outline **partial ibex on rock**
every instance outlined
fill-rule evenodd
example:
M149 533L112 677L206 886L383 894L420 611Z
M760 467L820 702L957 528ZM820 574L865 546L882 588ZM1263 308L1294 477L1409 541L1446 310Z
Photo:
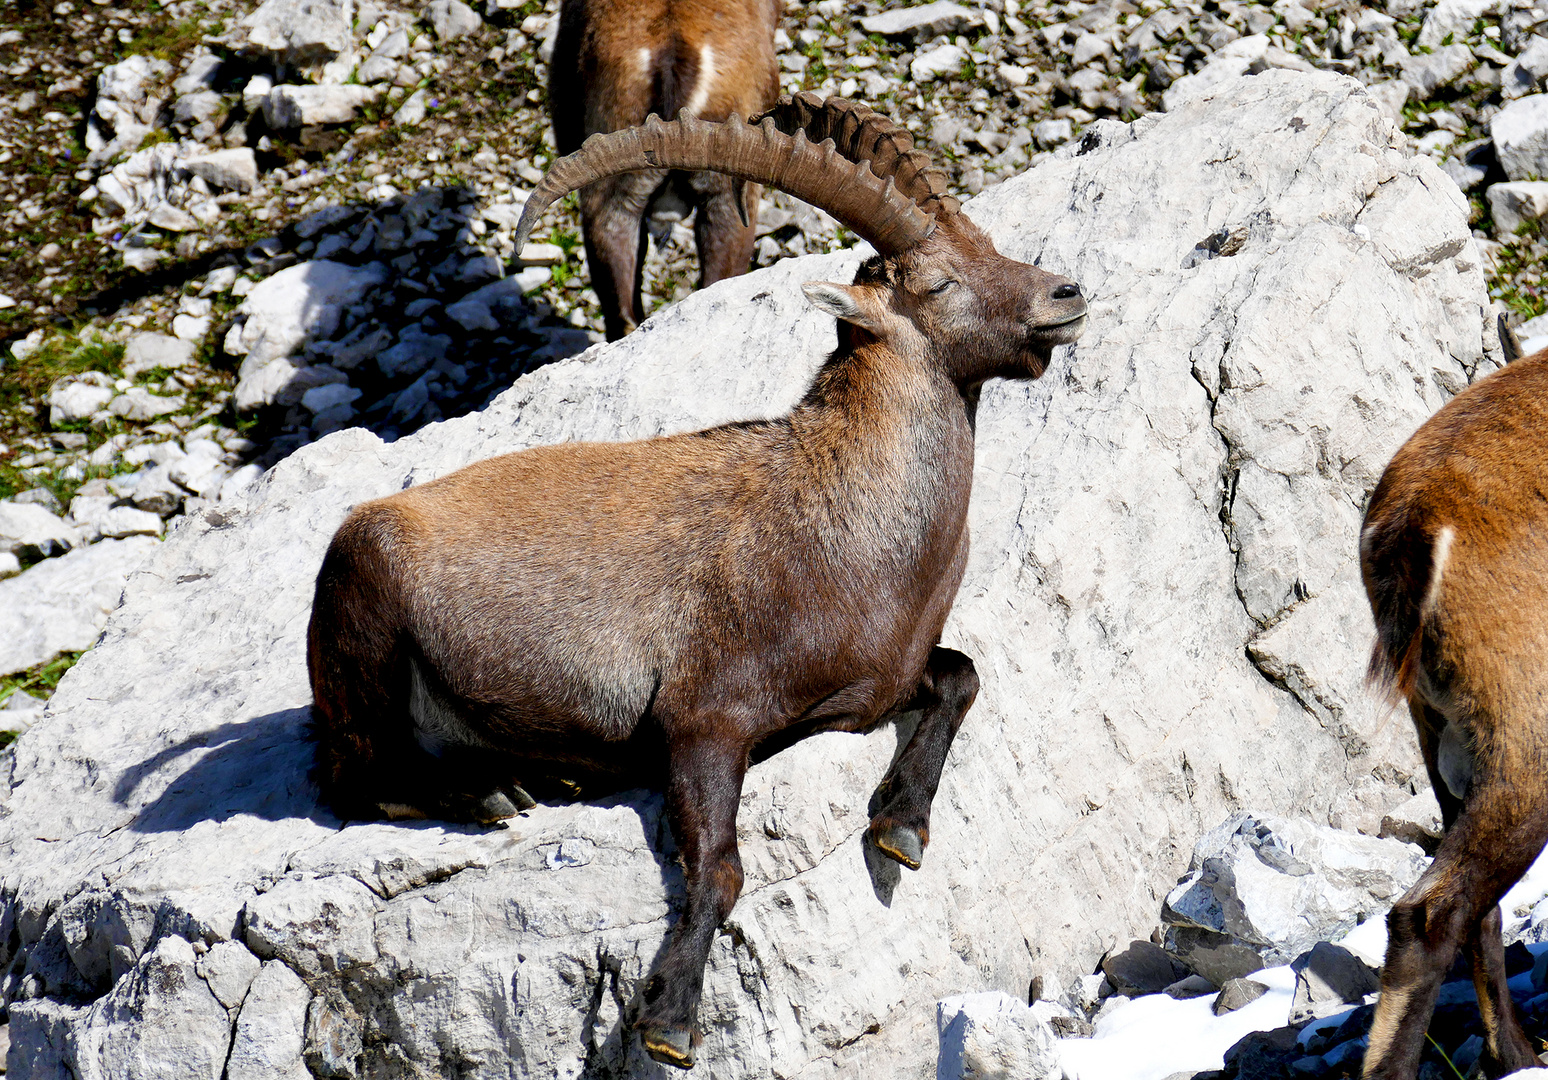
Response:
M758 126L683 120L593 137L579 153L557 162L529 200L517 235L568 190L646 165L722 172L742 181L774 184L830 212L878 249L849 284L808 282L806 296L839 319L839 344L788 416L638 442L547 446L493 459L354 509L333 540L319 575L308 641L321 785L344 818L418 815L491 822L532 803L518 783L585 772L617 783L662 786L686 876L687 905L645 989L637 1028L656 1059L688 1068L708 948L742 888L734 820L748 763L819 730L864 730L905 711L922 710L917 729L882 783L869 834L882 853L916 868L927 844L930 809L950 744L978 689L972 660L937 643L966 566L976 403L984 380L1041 376L1055 346L1078 338L1087 308L1075 283L1003 256L958 207L907 131L858 104L803 96L779 104Z
M1378 630L1371 679L1407 702L1446 830L1431 867L1388 915L1389 943L1364 1068L1366 1078L1414 1078L1437 995L1460 947L1465 945L1487 1035L1482 1061L1489 1076L1538 1066L1538 1058L1519 1023L1506 982L1499 900L1533 863L1548 838L1548 350L1517 361L1461 392L1417 431L1392 459L1371 499L1361 539L1362 572Z
M572 154L588 136L635 127L653 114L670 121L680 116L716 121L759 113L772 105L780 92L774 38L783 0L564 0L551 63L549 101L558 152ZM579 196L589 271L610 340L624 336L642 319L641 290L646 243L646 214L671 205L684 214L693 208L701 287L748 271L754 244L759 188L735 185L724 175L665 170L645 161L639 170L604 177L582 189Z

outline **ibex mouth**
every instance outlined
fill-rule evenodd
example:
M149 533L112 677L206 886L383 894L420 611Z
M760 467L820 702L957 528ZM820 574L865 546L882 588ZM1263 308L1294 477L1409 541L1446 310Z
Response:
M1030 332L1033 339L1044 345L1068 344L1078 339L1084 331L1086 325L1087 313L1083 306L1081 310L1058 322L1043 324L1032 328Z

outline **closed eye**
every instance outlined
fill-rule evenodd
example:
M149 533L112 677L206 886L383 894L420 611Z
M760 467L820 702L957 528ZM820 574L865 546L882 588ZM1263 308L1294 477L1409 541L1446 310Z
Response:
M957 284L953 279L947 279L930 288L929 293L932 295L940 294Z

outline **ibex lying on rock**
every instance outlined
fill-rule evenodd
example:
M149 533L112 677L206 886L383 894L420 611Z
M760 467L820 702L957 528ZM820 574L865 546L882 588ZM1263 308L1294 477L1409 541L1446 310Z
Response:
M589 135L639 126L651 113L670 121L680 115L715 121L758 113L772 105L780 92L774 38L783 0L564 0L551 65L549 101L557 148L563 154L573 153ZM759 188L740 189L722 174L668 171L645 164L642 169L605 177L580 190L580 203L589 271L610 340L624 336L642 319L641 292L648 212L666 202L696 212L695 233L700 265L700 287L748 271L754 244Z
M1418 1070L1425 1034L1442 983L1460 947L1466 946L1487 1038L1482 1061L1490 1076L1538 1066L1538 1059L1519 1023L1507 987L1498 901L1535 860L1548 836L1548 462L1548 350L1520 360L1466 389L1423 425L1395 455L1372 496L1361 540L1362 571L1378 629L1371 678L1407 701L1446 830L1432 865L1388 916L1389 944L1364 1069L1366 1078L1413 1078Z
M923 710L917 729L883 783L869 835L890 858L916 868L927 844L931 804L950 744L979 685L971 659L936 644L966 566L976 398L985 379L1041 376L1055 346L1078 338L1087 307L1073 282L1002 256L944 192L944 179L902 129L860 105L804 96L777 106L759 126L683 120L593 137L579 153L557 162L528 202L518 235L567 190L644 165L717 170L743 181L775 184L835 215L878 249L849 285L813 282L804 289L815 305L839 317L839 344L788 416L633 443L556 445L499 457L355 509L336 535L320 571L308 643L323 790L341 817L432 816L490 822L532 802L515 781L586 773L663 787L686 878L687 905L645 990L637 1026L656 1059L688 1068L708 948L742 888L734 820L748 763L817 730L864 730L904 711Z

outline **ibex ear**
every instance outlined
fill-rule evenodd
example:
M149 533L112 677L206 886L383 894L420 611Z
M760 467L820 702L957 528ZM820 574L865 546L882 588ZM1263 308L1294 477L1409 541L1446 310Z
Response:
M875 332L880 332L880 325L874 314L869 290L828 282L813 281L802 284L803 293L816 307L841 319Z

